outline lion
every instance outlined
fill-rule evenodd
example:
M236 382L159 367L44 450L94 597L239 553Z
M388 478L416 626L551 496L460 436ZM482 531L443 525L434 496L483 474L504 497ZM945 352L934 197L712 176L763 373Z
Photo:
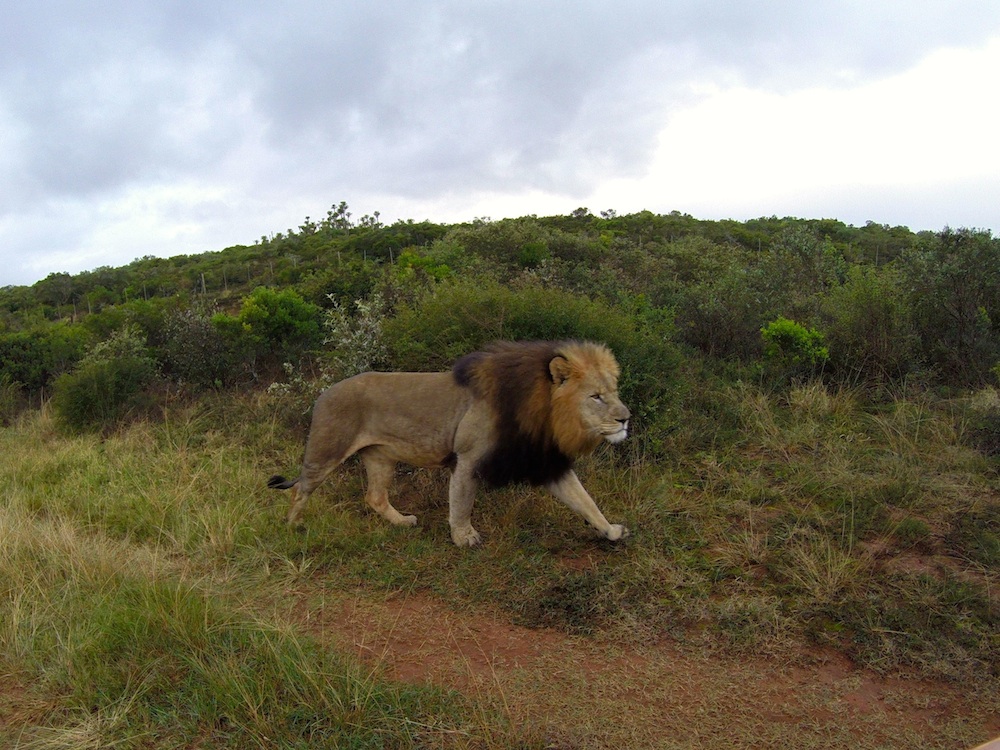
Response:
M401 514L388 500L396 463L450 469L449 519L452 541L459 546L476 546L482 539L470 521L479 483L495 487L521 482L544 487L609 540L623 540L630 532L622 525L609 523L572 469L575 459L594 450L603 441L614 444L626 440L631 414L618 395L619 366L612 352L602 344L577 341L498 342L459 359L449 373L367 372L338 382L322 393L315 404L299 477L290 481L276 475L267 482L272 489L294 489L286 522L295 526L311 493L343 461L356 452L367 470L366 504L395 525L415 526L417 517Z

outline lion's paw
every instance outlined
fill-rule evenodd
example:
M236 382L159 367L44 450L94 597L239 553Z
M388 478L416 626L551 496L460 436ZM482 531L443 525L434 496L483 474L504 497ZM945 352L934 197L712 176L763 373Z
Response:
M398 525L412 526L416 526L418 522L417 516L413 515L401 515L401 519Z
M611 524L604 536L611 541L617 541L622 540L628 537L630 533L628 529L624 526L619 524Z
M452 529L452 538L455 544L461 547L465 546L472 547L480 544L482 540L478 532L470 525L463 528Z

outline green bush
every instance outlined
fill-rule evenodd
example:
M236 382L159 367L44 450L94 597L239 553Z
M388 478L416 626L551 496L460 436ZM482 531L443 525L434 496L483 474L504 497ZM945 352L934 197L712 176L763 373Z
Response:
M149 403L147 390L157 375L156 363L146 350L145 342L136 328L127 327L118 331L109 339L94 347L73 371L60 376L55 382L52 405L58 420L71 429L80 431L108 428L130 416L142 411Z
M764 354L767 366L779 377L793 379L818 375L830 356L821 333L813 328L809 328L786 318L780 317L761 329L761 334L764 344Z
M970 386L982 385L990 381L990 370L1000 357L1000 238L993 238L989 231L947 229L925 239L920 247L905 254L900 260L906 285L911 297L914 323L920 338L924 356L942 381L951 385Z
M78 325L60 323L47 328L4 334L0 335L0 375L20 384L26 394L38 394L48 387L55 378L71 369L83 355L88 337L87 331Z
M677 324L682 340L713 358L748 361L759 357L761 353L760 329L781 305L779 300L773 299L759 269L734 262L731 266L720 271L717 277L699 282L683 290L678 301Z
M234 352L220 329L213 324L210 317L196 310L190 309L176 312L168 316L164 327L165 339L159 355L164 368L164 373L182 383L204 388L224 384L232 379L234 360Z
M304 353L317 347L321 341L320 308L316 305L306 301L293 289L276 290L260 286L244 299L239 314L235 317L224 314L214 316L212 321L229 345L242 356L249 369L255 374L260 367L276 368L284 362L298 360Z
M823 302L822 309L833 369L842 380L878 385L900 379L915 369L918 363L918 340L913 326L911 309L898 273L891 267L880 268L853 266L849 270L844 284L830 290Z

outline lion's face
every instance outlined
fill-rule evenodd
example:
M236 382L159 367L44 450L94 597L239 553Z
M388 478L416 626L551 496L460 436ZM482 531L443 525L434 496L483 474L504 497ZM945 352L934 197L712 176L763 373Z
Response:
M625 440L628 434L629 410L621 401L618 394L616 381L606 375L602 378L599 374L593 373L580 383L577 400L581 420L586 430L592 435L613 444Z
M629 410L619 399L617 383L620 369L609 349L590 345L571 345L564 348L549 365L553 380L552 402L554 436L567 455L578 455L593 450L603 439L612 444L623 441L628 435Z

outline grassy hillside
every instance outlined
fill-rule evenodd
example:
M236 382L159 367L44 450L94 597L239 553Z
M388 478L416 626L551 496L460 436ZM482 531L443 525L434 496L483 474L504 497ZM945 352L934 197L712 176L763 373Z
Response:
M624 651L659 643L700 655L794 662L804 653L838 653L875 673L964 687L969 713L948 725L894 738L825 725L815 739L833 747L961 747L981 740L1000 693L1000 494L1000 402L994 385L1000 347L1000 246L988 233L964 230L914 234L902 228L776 218L745 222L704 222L685 216L588 214L454 225L352 221L343 203L324 219L241 248L191 258L151 259L0 292L0 487L0 738L30 747L315 747L547 747L554 743L550 729L522 725L496 700L399 683L354 657L350 645L319 639L303 622L314 592L424 596L450 611L581 638ZM293 472L301 456L310 405L323 384L364 369L436 370L492 338L590 338L608 342L622 363L622 395L634 413L633 437L582 462L578 472L609 518L634 530L627 544L606 544L542 492L516 487L480 497L475 511L484 546L460 551L448 541L445 475L400 468L397 507L420 518L418 530L391 528L364 508L361 469L353 462L313 497L303 534L282 525L287 497L263 488L268 475ZM727 716L701 719L722 738ZM674 747L708 747L689 737Z

